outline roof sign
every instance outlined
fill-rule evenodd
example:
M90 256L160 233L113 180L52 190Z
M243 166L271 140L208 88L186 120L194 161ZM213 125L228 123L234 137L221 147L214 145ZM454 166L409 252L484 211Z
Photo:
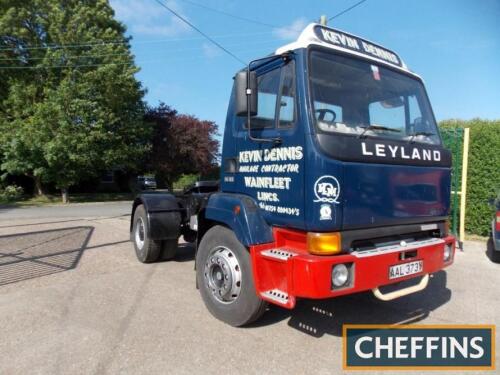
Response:
M399 57L395 53L380 46L353 35L319 25L314 25L314 33L317 38L323 42L329 44L346 49L357 52L370 57L378 59L397 66L402 67L402 63Z

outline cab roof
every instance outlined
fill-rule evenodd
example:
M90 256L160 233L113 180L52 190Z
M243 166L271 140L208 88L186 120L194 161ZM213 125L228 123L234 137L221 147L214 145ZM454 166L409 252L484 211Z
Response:
M377 44L349 33L315 23L310 23L302 32L296 41L278 48L274 54L281 54L291 50L295 50L301 48L306 48L312 45L319 45L327 48L344 52L352 55L361 56L370 60L397 68L414 75L398 55L394 52Z

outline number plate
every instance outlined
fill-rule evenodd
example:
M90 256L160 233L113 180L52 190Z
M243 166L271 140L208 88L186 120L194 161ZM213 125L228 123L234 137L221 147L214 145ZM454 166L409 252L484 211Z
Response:
M423 271L423 261L422 260L396 265L389 267L389 279L394 279L410 275L419 273Z

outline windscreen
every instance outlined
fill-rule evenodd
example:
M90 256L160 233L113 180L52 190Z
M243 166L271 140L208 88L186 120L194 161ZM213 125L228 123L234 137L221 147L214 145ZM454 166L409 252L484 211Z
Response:
M316 125L318 129L324 132L345 134L431 144L440 144L440 139L434 118L423 85L419 80L369 62L340 55L313 50L311 54L310 81Z

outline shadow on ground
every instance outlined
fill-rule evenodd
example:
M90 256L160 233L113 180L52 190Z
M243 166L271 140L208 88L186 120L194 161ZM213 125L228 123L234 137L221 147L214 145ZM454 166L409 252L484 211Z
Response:
M92 235L94 227L90 226L79 226L68 228L20 233L9 235L0 236L0 286L69 270L76 267Z
M430 312L447 303L451 298L451 290L447 288L447 275L445 271L439 271L430 279L429 284L424 291L388 302L384 302L377 299L369 292L323 300L299 300L294 310L288 310L272 305L260 320L247 328L271 325L287 319L289 326L314 337L320 337L326 334L337 336L342 336L342 324L407 324L416 323L428 317ZM195 254L194 244L180 243L174 261L183 262L194 260Z
M299 300L294 310L286 310L272 305L266 313L254 326L265 326L288 318L288 325L311 336L320 337L326 334L337 336L342 336L342 324L409 324L416 323L428 317L430 312L447 303L451 297L451 290L446 287L447 281L446 271L440 271L435 274L424 291L388 302L384 302L377 299L369 292L362 293L323 300Z

